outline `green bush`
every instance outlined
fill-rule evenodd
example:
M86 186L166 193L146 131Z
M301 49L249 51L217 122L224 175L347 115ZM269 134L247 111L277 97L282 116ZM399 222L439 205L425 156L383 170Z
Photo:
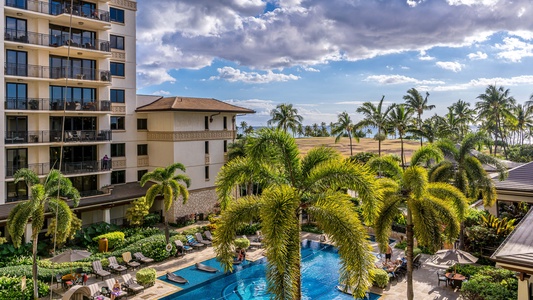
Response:
M404 241L396 243L396 246L395 244L394 248L404 250L407 248L407 241Z
M377 286L381 288L385 288L388 285L389 281L389 277L387 271L380 269L375 268L377 269L372 269L371 272L373 276L373 285Z
M161 221L161 217L159 214L155 213L151 213L145 216L144 217L144 221L143 225L149 227L150 227L160 222Z
M153 268L143 268L136 273L136 279L137 283L138 283L146 287L146 286L150 286L154 285L156 278L156 270Z
M145 238L125 247L117 249L105 256L112 256L121 257L122 253L127 252L135 253L136 252L142 252L145 256L153 258L156 261L161 261L168 258L171 255L165 249L166 244L165 241L165 236L162 234L158 234L153 236Z
M480 299L487 300L514 299L518 298L517 292L518 282L515 278L510 278L496 283L490 276L478 274L471 277L469 281L463 283L461 289L461 294L464 300L476 300Z
M313 233L319 234L323 234L323 231L315 225L313 224L305 224L301 226L301 231Z
M423 253L421 249L419 248L414 248L413 251L413 259L419 254Z
M92 224L87 227L77 231L75 238L76 238L76 244L80 244L85 247L90 246L93 242L93 238L100 235L110 232L116 231L120 228L116 225L103 222L99 223Z
M100 239L107 238L108 242L108 245L109 249L114 249L115 247L119 247L123 244L125 239L125 235L124 233L119 231L114 231L116 232L111 232L104 234L98 236L93 238L93 241L98 242Z
M21 284L22 278L21 276L13 277L0 276L0 299L14 299L29 300L33 299L33 281L26 279L26 289L23 291L21 291ZM49 295L49 286L45 283L38 281L38 293L39 297L45 297Z
M243 249L247 249L250 245L250 240L246 238L238 238L234 240L234 243L237 248Z

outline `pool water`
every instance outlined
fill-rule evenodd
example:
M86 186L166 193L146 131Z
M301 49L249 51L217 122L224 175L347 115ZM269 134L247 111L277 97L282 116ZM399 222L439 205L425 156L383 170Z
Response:
M253 263L247 262L235 267L235 272L228 274L222 273L223 268L216 259L211 259L202 263L221 270L215 274L198 271L194 266L173 272L177 275L182 276L190 281L186 284L171 283L185 289L161 299L165 300L203 299L218 300L262 300L270 299L271 295L267 293L266 270L266 258ZM331 246L312 241L303 241L302 246L302 299L329 299L342 300L355 299L350 295L340 292L337 288L339 275L338 270L340 266L337 250ZM381 298L378 294L368 293L368 300L373 300ZM164 275L157 279L169 282Z

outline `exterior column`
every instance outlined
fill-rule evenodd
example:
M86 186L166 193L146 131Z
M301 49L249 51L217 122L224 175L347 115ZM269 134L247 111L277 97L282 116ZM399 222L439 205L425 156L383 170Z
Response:
M109 223L109 224L111 223L110 208L106 208L108 209L104 209L102 213L103 213L103 222Z
M529 290L529 280L527 279L523 279L525 280L518 280L518 300L528 300L530 299Z
M498 216L497 207L498 207L497 202L496 200L496 202L493 206L489 207L485 207L485 211L486 210L491 214L495 216Z
M32 240L32 225L33 224L30 223L26 224L26 228L24 238L24 242L27 243L31 242Z

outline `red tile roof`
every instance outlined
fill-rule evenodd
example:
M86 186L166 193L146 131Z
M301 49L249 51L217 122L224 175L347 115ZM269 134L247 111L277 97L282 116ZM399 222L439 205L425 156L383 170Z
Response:
M255 113L255 111L253 110L229 104L219 100L210 98L177 97L162 97L146 105L141 106L136 109L136 112L165 111L186 111L209 112L221 112L244 113Z

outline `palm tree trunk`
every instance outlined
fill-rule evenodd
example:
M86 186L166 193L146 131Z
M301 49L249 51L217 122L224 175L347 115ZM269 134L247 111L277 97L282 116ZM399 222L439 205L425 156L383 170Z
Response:
M403 136L404 135L400 134L401 146L401 160L402 168L405 169L405 166L404 151Z
M407 208L406 232L407 246L406 250L407 262L407 300L413 300L414 296L413 287L413 256L414 236L412 220L411 212L409 208Z
M460 226L459 244L459 249L461 250L465 250L465 226L464 221L461 221Z
M33 239L32 244L33 242L32 249L32 258L33 262L32 267L32 272L33 290L34 300L38 300L38 275L37 254L37 248L38 236L36 233Z
M350 143L350 156L353 156L352 142L352 138L350 132L348 132L349 139Z

